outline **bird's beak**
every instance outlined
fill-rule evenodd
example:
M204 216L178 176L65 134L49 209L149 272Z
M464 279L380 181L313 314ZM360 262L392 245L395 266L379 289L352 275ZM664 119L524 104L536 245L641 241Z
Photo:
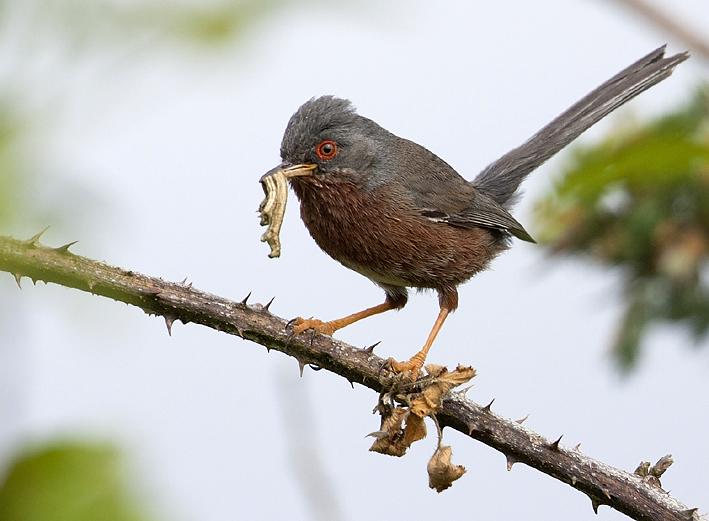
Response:
M286 178L314 175L311 172L318 167L314 164L299 164L297 165L280 165L270 170L260 178L261 180L274 174L280 172L282 172Z

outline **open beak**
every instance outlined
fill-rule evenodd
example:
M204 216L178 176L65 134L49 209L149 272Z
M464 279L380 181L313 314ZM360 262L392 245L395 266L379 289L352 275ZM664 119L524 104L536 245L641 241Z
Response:
M282 172L286 178L313 175L312 171L318 167L314 164L299 164L294 166L284 165L280 165L270 170L259 179L261 180L278 172Z

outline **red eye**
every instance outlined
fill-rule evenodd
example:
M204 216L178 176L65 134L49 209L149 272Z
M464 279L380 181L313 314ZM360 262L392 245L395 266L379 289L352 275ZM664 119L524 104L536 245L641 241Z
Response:
M316 153L319 158L323 160L329 160L335 157L338 152L337 146L335 142L330 140L322 141L316 148Z

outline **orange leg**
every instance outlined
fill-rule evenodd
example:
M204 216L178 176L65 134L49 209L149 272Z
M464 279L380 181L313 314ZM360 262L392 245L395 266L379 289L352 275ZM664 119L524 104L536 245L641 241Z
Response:
M422 349L409 360L405 362L400 362L390 359L392 369L397 372L410 371L414 374L423 367L428 353L433 343L445 320L452 310L447 306L441 304L440 312L428 337Z
M313 329L317 333L323 334L331 336L336 331L363 319L392 309L396 309L402 307L400 302L388 298L385 302L378 305L350 315L343 318L325 322L314 318L305 319L298 317L293 322L296 326L293 331L294 336L299 334L306 330Z

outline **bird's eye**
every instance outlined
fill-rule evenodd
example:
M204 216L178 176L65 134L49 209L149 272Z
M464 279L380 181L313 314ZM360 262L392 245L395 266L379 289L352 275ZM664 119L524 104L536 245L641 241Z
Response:
M319 158L323 160L329 160L335 157L338 151L335 141L327 140L322 142L318 145L316 149L316 153Z

